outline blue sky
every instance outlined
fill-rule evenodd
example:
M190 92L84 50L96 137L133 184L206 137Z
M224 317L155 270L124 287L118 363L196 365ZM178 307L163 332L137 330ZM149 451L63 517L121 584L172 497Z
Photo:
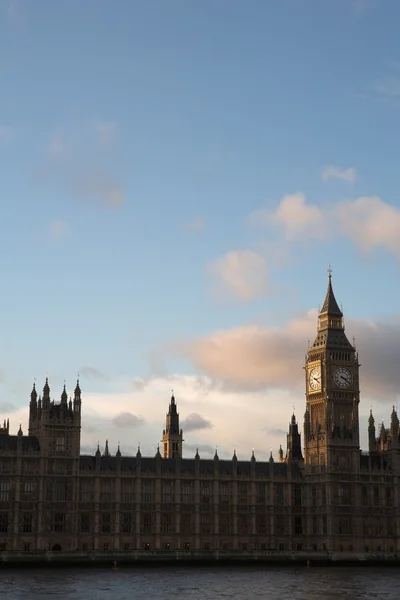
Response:
M0 0L0 260L3 283L0 306L2 316L0 402L25 408L34 376L40 386L48 372L57 398L64 378L72 391L77 372L94 405L100 394L126 394L127 411L137 414L142 401L132 380L157 381L157 394L168 398L171 376L180 377L211 377L237 387L237 377L202 359L198 344L219 334L261 328L268 337L272 327L284 332L324 301L327 265L332 264L336 294L353 329L364 339L363 323L398 322L400 231L398 177L400 94L399 2L364 0L283 0L279 2L123 0L113 3L103 0ZM296 402L302 411L303 396L292 380L277 387L288 394L286 409ZM267 373L258 388L260 398L278 385ZM388 369L390 403L396 403L396 369ZM379 386L365 385L369 401L382 402ZM253 390L253 375L242 375L239 388ZM304 350L315 330L304 328ZM209 435L221 434L217 426Z

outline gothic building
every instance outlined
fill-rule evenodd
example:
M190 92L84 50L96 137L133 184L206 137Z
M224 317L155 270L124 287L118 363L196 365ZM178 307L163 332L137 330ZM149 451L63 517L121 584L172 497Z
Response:
M231 460L221 460L216 453L212 460L202 460L197 452L193 459L182 458L183 437L175 397L171 398L162 437L162 456L159 449L155 457L143 457L139 448L136 456L111 455L107 442L102 453L98 447L95 455L80 455L81 411L81 389L78 381L71 400L64 387L59 403L51 400L48 379L39 398L34 384L31 394L28 435L11 435L8 420L0 429L0 552L58 550L78 551L109 550L130 552L188 550L294 553L323 553L330 555L369 557L378 554L387 558L400 552L399 482L400 468L400 428L396 410L392 412L390 429L381 426L377 436L372 411L369 420L369 453L361 452L359 437L359 408L360 394L358 353L346 336L342 312L334 297L330 273L327 292L320 314L316 337L306 356L305 367L306 402L303 450L296 416L291 417L285 452L280 447L277 461L260 462L252 453L250 460L239 460L235 453Z

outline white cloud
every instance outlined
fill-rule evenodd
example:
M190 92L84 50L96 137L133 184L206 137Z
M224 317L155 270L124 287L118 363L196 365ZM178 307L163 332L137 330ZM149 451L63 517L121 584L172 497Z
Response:
M53 239L60 239L64 238L70 233L70 229L69 224L62 220L56 220L50 223L50 234Z
M184 228L185 229L189 231L199 231L204 229L205 227L205 222L203 218L199 217L197 217L185 225Z
M348 183L352 184L356 181L357 177L357 172L355 167L350 167L345 169L335 166L331 165L323 168L321 176L323 181L327 182L335 179L344 181Z
M396 207L383 202L379 197L361 197L354 200L351 200L340 203L336 206L336 214L338 219L341 232L356 243L363 251L369 251L376 247L381 247L385 248L400 258L400 210Z
M247 222L251 225L257 225L263 227L270 227L277 226L281 228L287 241L303 240L310 239L320 239L326 236L325 216L322 209L315 205L307 204L304 194L300 193L296 193L283 196L276 210L273 212L266 208L260 209L253 212L247 217Z
M267 269L267 264L265 258L255 252L248 250L232 251L220 257L208 265L208 271L213 279L217 296L221 294L232 294L239 299L247 301L257 297L267 295L268 290Z

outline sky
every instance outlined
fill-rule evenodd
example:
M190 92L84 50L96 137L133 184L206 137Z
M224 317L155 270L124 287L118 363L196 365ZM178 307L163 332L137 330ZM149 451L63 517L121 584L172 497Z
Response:
M398 195L400 100L400 3L396 0L285 0L278 2L230 0L117 0L0 0L0 263L3 283L0 298L0 418L10 418L11 431L27 430L27 411L33 380L40 391L48 375L52 398L59 401L64 381L71 396L79 375L83 400L82 449L89 453L108 439L111 452L134 453L140 442L143 454L155 454L173 388L185 433L184 456L212 456L217 446L219 457L249 458L253 449L261 461L284 445L292 410L302 425L305 406L304 355L316 331L317 313L326 292L328 265L332 265L334 291L344 310L347 336L355 339L360 359L362 444L366 445L367 416L372 405L377 422L387 421L400 390L400 312L399 308L400 202Z

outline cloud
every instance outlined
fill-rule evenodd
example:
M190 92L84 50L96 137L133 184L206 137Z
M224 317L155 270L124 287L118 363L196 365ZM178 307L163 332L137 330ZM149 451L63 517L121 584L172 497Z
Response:
M1 401L3 402L0 402L0 413L5 414L12 413L18 410L18 408L14 405L11 403L5 401ZM1 426L1 422L0 424Z
M190 231L199 231L204 229L205 227L205 222L203 218L199 217L198 217L187 223L184 227L185 230Z
M72 135L68 136L57 133L50 139L47 149L44 163L37 173L38 183L51 183L64 189L67 194L77 198L110 208L119 208L124 204L125 198L124 189L118 182L115 176L104 163L104 156L101 161L95 148L83 128L75 141ZM106 135L104 130L102 135Z
M271 393L285 389L295 396L301 393L304 388L304 356L308 340L313 341L317 331L317 312L313 310L306 314L290 321L283 328L250 326L240 327L220 331L205 337L188 341L177 347L177 351L191 361L196 368L215 381L221 382L224 389L228 391L256 392L266 390ZM368 320L346 319L346 331L348 336L355 336L362 366L360 373L363 397L381 403L393 404L400 388L400 371L398 367L400 360L400 315L395 315L385 320L376 321ZM268 427L277 426L276 422Z
M108 147L114 143L117 131L117 123L112 121L98 121L92 126L97 135L99 141L102 146Z
M266 209L261 209L250 214L247 220L251 224L256 223L270 227L279 223L282 227L283 238L287 241L296 242L302 242L306 239L312 239L316 241L323 241L329 237L341 235L347 238L364 252L369 252L376 248L383 248L400 258L400 209L376 196L370 197L366 196L327 205L322 208L311 204L307 204L303 193L289 196L284 196L275 212L271 212ZM329 231L327 226L329 222Z
M90 167L84 168L71 168L67 175L66 182L71 191L78 196L95 202L99 204L113 208L118 208L122 206L124 202L124 190L118 185L113 176L109 173L96 167Z
M362 250L366 252L371 250L376 247L382 247L391 252L400 258L400 211L397 207L385 203L378 197L362 197L339 203L336 207L336 214L338 219L341 232L356 243Z
M326 234L325 216L323 210L319 207L315 205L307 204L304 194L299 193L288 195L284 195L274 213L265 208L254 211L247 218L248 224L264 227L272 227L276 226L280 227L283 231L284 236L287 241L303 240L307 238L312 239L322 239Z
M51 237L58 240L66 237L70 233L70 229L69 224L62 220L56 220L52 222L51 221L49 229Z
M352 184L356 181L357 177L357 172L354 167L350 167L346 169L331 165L323 168L321 176L323 181L327 182L335 179L344 181L348 183Z
M273 436L281 436L281 437L285 436L288 432L288 430L284 430L283 428L275 427L266 427L265 429L266 433L270 434Z
M143 419L137 416L130 412L122 412L114 417L112 420L113 425L120 428L135 428L141 426L143 423Z
M264 389L268 387L283 388L301 387L303 380L302 368L304 364L304 352L309 338L314 334L317 321L317 311L311 311L308 315L292 320L283 328L260 327L255 325L239 327L218 331L209 336L182 343L180 348L183 355L205 374L213 379L222 381L230 389L241 389L245 390Z
M12 128L10 126L0 125L0 143L6 143L11 142L14 136Z
M215 452L215 448L210 445L206 444L187 444L186 443L185 448L188 453L193 453L194 456L198 450L198 452L200 457L204 457L209 458L214 456Z
M206 419L197 413L190 413L181 423L181 427L185 432L196 431L204 429L209 429L213 427L213 424L207 419Z
M241 251L231 251L220 257L208 265L208 273L212 278L215 285L215 290L217 295L224 294L230 294L241 300L246 301L252 300L259 296L266 296L268 292L267 265L265 258L258 254L250 250L243 250Z
M82 366L79 370L79 376L81 377L94 379L101 380L106 380L107 376L97 368L90 366Z

